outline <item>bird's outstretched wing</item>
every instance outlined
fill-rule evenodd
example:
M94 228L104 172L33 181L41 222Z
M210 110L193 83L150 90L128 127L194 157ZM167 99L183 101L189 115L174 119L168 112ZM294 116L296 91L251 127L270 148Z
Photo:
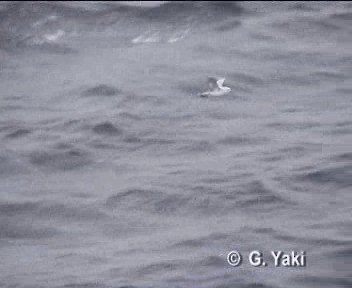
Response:
M222 78L218 80L217 79L216 83L218 87L222 87L225 80L225 78Z

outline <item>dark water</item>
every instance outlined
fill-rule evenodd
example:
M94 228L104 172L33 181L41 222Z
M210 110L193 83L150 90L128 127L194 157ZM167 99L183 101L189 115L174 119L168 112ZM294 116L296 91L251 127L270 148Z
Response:
M352 287L352 79L352 2L182 3L149 3L129 5L107 2L3 3L0 10L0 287L248 287ZM254 249L268 253L272 250L307 251L307 268L252 267L247 263L235 268L227 264L226 254L235 249L246 255ZM204 91L206 76L224 77L234 93L217 99L198 98L197 93Z

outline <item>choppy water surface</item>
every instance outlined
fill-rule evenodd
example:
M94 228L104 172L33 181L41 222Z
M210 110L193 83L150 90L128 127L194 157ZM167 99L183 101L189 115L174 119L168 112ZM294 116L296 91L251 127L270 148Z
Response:
M352 287L352 209L352 99L352 2L226 3L135 3L123 4L108 2L2 3L0 7L0 268L0 286L5 287L347 287ZM235 269L226 263L226 253L235 249L245 254L254 249L267 253L271 250L307 250L307 268L254 268L246 263ZM234 93L218 99L200 99L196 94L204 91L206 76L224 77Z

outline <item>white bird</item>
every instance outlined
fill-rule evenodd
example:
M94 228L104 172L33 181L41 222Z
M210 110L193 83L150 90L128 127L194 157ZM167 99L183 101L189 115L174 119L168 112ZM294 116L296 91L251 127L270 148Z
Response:
M223 84L225 80L225 78L217 79L213 77L208 77L208 82L209 90L200 94L201 97L216 96L222 96L230 92L231 90L231 88L223 86Z

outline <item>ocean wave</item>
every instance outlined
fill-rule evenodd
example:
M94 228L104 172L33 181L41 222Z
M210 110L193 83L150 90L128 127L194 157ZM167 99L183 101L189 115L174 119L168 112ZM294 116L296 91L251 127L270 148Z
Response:
M6 135L7 138L17 138L22 137L31 133L32 131L28 129L22 128L20 128Z
M315 171L302 173L302 175L296 176L298 181L305 181L320 185L324 185L331 184L336 186L342 188L352 187L352 165L343 165L345 166L340 166L329 168L322 168Z
M91 163L91 160L88 153L85 151L76 149L72 149L67 151L57 151L53 150L43 151L34 151L29 154L29 159L31 164L39 168L41 167L45 169L61 170L63 171L72 170L76 169L81 168Z
M121 90L115 87L108 85L104 84L100 84L86 89L82 92L82 96L115 96L120 94L121 92Z
M92 128L93 132L97 133L98 134L103 134L112 136L116 135L120 135L123 133L121 129L117 127L110 122L107 121L102 123L97 124Z
M111 31L117 27L125 26L127 31L134 30L134 22L142 23L147 22L147 29L136 35L131 34L130 41L135 44L161 42L174 43L185 38L190 31L192 23L197 23L207 21L218 21L224 17L224 12L227 17L233 17L241 14L242 9L237 3L218 2L220 3L205 2L201 3L191 2L182 3L178 2L166 2L159 5L125 5L121 3L111 3L102 1L102 3L82 3L78 5L68 5L64 3L34 2L30 3L20 2L4 5L0 11L0 48L10 51L17 48L38 48L45 49L50 52L61 53L76 52L75 47L70 46L70 38L82 33L87 35L92 31ZM231 23L222 28L219 25L218 29L231 29ZM155 22L164 24L154 25ZM21 19L21 21L14 20Z
M84 207L82 204L82 207L73 206L68 203L52 203L41 201L29 201L27 202L0 202L0 215L3 217L10 217L21 218L32 217L38 219L48 219L50 218L53 222L54 218L59 220L76 221L90 221L97 220L105 218L105 214L99 211L93 207Z

